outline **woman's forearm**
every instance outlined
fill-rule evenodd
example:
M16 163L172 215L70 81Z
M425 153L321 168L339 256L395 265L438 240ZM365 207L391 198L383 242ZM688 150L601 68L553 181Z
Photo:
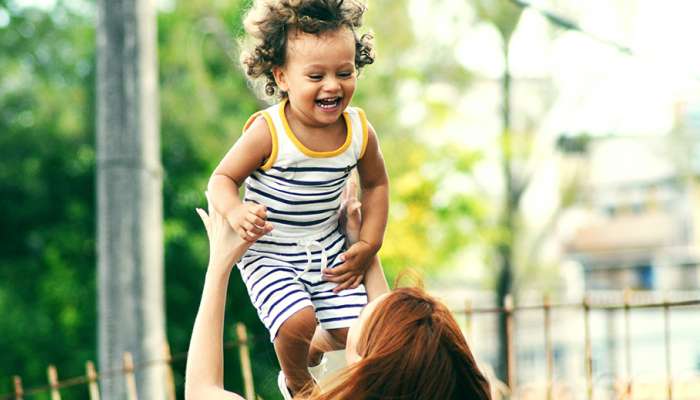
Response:
M223 388L223 323L229 272L219 272L210 266L206 274L201 302L195 320L188 353L185 387L186 397L190 398L202 388L211 386Z
M365 274L364 281L368 297L368 301L371 301L383 294L389 292L389 287L378 255L375 255L372 260Z
M220 266L209 265L206 275L202 297L195 321L189 348L186 370L185 389L185 399L190 400L205 399L209 400L226 399L242 399L242 397L223 389L223 326L226 295L231 269Z

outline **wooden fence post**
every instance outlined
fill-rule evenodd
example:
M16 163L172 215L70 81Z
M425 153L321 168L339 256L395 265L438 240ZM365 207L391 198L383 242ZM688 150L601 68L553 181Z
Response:
M169 345L166 340L164 344L164 352L166 367L166 394L168 400L176 400L176 391L173 371L172 366L172 359L171 350Z
M515 393L516 379L516 359L514 341L514 336L515 332L514 327L514 318L513 311L514 307L512 295L508 294L505 298L506 328L508 355L507 360L507 384L510 389L511 393Z
M89 394L90 400L100 400L99 388L97 383L98 377L93 361L86 361L86 374L88 385Z
M630 304L631 292L629 289L625 289L624 294L624 323L625 329L624 334L625 338L624 345L626 372L626 379L624 393L625 399L632 400L632 388L633 382L631 368L631 345L630 312Z
M552 400L553 382L553 359L552 348L551 325L551 305L549 296L545 294L543 298L543 303L545 338L546 375L547 382L546 387L546 396L547 400Z
M255 400L255 396L253 378L249 350L247 333L245 325L240 322L236 324L236 330L238 341L240 363L244 382L245 396L246 400Z
M465 327L468 344L473 347L473 343L471 342L473 339L473 325L472 318L473 320L472 302L468 298L465 302Z
M665 298L663 305L664 327L664 340L666 372L667 399L672 400L673 396L673 381L672 377L671 356L670 317L670 310L669 305L667 300Z
M589 400L593 400L593 390L592 351L591 340L590 317L590 301L587 295L585 296L582 303L584 312L584 341L585 353L584 351L585 361L586 387L586 398Z
M14 394L15 400L23 400L24 392L21 377L17 375L16 374L13 378Z
M134 368L133 357L130 352L125 352L123 355L123 370L125 377L127 393L127 400L138 400L137 390L134 373Z
M56 368L54 365L49 365L47 369L48 380L50 385L51 400L61 400L58 383L58 376Z

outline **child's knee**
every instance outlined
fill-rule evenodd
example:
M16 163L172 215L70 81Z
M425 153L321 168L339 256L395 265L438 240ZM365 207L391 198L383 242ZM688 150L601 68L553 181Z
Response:
M313 336L316 326L316 318L312 307L306 307L293 314L280 326L277 337L284 340L299 340L310 341Z

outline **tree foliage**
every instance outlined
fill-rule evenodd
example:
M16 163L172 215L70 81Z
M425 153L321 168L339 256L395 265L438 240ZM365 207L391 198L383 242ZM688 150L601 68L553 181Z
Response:
M59 2L50 9L22 7L10 0L0 0L0 219L0 311L0 378L21 375L27 387L44 386L46 365L55 363L62 378L83 374L84 361L96 359L95 194L95 39L93 2ZM252 92L237 65L236 39L241 33L241 16L250 1L213 2L204 0L179 1L159 12L158 23L164 211L167 334L173 353L186 351L202 288L208 245L194 207L204 206L204 190L211 170L237 138L247 117L264 105ZM430 125L408 126L400 120L401 86L409 81L423 91L432 84L445 83L466 87L470 76L450 57L449 43L433 43L430 53L420 53L426 40L411 29L408 1L372 2L366 22L376 34L379 59L362 73L355 104L363 107L379 133L391 180L391 216L382 256L391 280L406 265L429 271L447 264L477 235L485 204L480 197L454 187L453 176L468 175L480 156L455 144L438 147L427 145L415 131ZM264 399L277 397L274 377L278 367L267 333L254 312L240 278L233 276L228 301L227 323L230 328L235 320L245 322L255 340L252 350L256 389ZM228 352L226 368L226 385L239 391L242 387L235 352ZM449 111L448 100L423 102L436 118ZM177 390L182 391L184 363L175 363ZM10 379L0 380L0 394L11 392ZM81 390L74 398L86 398Z

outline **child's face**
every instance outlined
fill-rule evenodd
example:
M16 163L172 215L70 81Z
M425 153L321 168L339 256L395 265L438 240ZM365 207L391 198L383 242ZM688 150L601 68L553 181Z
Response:
M289 33L285 65L274 70L276 81L281 90L287 92L290 106L295 115L301 122L314 126L324 126L336 122L350 102L356 87L355 52L355 41L353 33L347 27L317 35L298 32Z

